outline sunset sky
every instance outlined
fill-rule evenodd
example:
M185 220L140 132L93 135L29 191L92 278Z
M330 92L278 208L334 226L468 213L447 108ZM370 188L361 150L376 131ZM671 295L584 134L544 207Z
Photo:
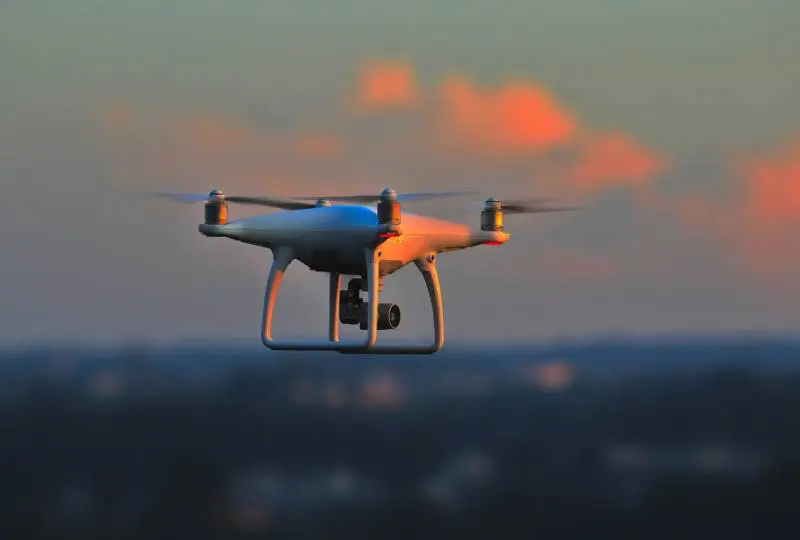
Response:
M28 1L9 1L0 4L0 184L3 196L0 342L228 339L257 341L264 282L271 258L270 252L197 233L203 209L136 195L153 190L205 192L214 187L238 194L300 196L395 190L478 190L479 197L405 205L405 209L479 225L479 210L462 208L487 198L553 196L583 207L580 212L506 218L513 239L503 247L483 247L441 257L448 343L627 333L747 331L797 331L800 318L800 34L800 3L793 0L674 0L670 2L527 0L341 1ZM294 263L279 300L276 331L293 336L325 332L327 278ZM422 339L432 331L423 282L412 266L388 279L384 297L403 308L403 336ZM253 214L253 208L231 206L233 217Z

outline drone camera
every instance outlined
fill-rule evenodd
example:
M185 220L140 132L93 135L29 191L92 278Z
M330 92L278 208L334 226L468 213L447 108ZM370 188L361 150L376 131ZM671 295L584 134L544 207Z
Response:
M339 319L342 324L359 325L362 330L368 329L368 323L369 303L362 300L360 294L364 287L363 280L356 278L349 281L347 289L339 291ZM401 317L400 309L396 304L388 303L379 303L378 308L378 319L377 324L378 330L390 330L398 327Z
M215 189L209 193L208 200L205 205L205 224L210 225L223 225L227 223L227 215L228 217L227 204L224 195L220 190Z
M361 306L363 302L359 299L354 299L348 291L343 290L339 292L340 296L339 319L342 324L346 324L353 325L360 324L361 318Z
M504 227L503 224L503 215L502 204L498 199L491 198L486 201L483 211L481 213L481 229L484 231L502 231Z
M396 304L388 303L380 303L378 306L378 311L377 330L392 330L398 327L400 322L401 316L400 308ZM360 329L365 331L368 327L368 302L363 302L361 312Z
M353 325L360 324L361 318L361 311L363 302L360 297L360 293L362 289L362 280L357 278L351 280L348 284L347 289L339 291L339 319L342 324L348 324Z

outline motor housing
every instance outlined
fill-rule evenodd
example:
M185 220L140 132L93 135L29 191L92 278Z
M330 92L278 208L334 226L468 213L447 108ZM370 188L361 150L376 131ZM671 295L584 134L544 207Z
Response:
M380 201L377 206L378 223L384 225L399 225L401 221L401 206L397 199L397 194L394 190L387 188L381 193Z
M216 189L209 192L208 200L205 206L205 225L223 225L227 224L228 218L228 210L224 195L221 190Z
M491 198L486 201L483 211L481 213L481 230L486 231L503 231L504 227L503 220L503 211L501 201Z

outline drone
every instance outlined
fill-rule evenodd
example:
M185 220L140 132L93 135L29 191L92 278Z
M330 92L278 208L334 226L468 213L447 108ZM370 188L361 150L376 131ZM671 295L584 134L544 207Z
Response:
M225 196L221 190L213 189L208 195L194 194L155 193L182 202L205 202L204 222L198 226L199 233L212 238L226 238L272 250L273 259L266 284L261 325L261 341L268 349L290 351L331 351L354 354L431 354L440 350L444 343L444 310L437 261L438 254L479 246L499 246L510 240L510 234L504 230L504 214L525 214L574 209L567 207L552 207L544 204L551 199L532 199L504 203L494 198L487 199L480 214L480 231L468 225L401 211L401 203L467 194L471 192L410 193L400 194L388 187L378 195L280 198L244 196ZM276 340L271 333L275 306L282 280L290 264L297 259L311 270L329 274L328 340ZM433 315L433 342L429 344L378 344L378 331L394 330L400 325L401 311L395 303L379 303L385 278L412 262L421 273L427 288ZM229 221L228 203L265 206L284 210ZM339 336L340 324L356 325L367 334L363 340L342 341ZM356 276L341 290L342 275Z

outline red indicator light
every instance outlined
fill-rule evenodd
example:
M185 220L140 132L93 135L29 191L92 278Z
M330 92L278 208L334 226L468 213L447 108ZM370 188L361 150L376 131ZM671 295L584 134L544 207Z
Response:
M483 245L492 246L498 246L503 244L503 242L495 241L488 241L483 243L485 244Z
M379 238L386 239L395 237L399 236L399 233L387 232L379 234Z

